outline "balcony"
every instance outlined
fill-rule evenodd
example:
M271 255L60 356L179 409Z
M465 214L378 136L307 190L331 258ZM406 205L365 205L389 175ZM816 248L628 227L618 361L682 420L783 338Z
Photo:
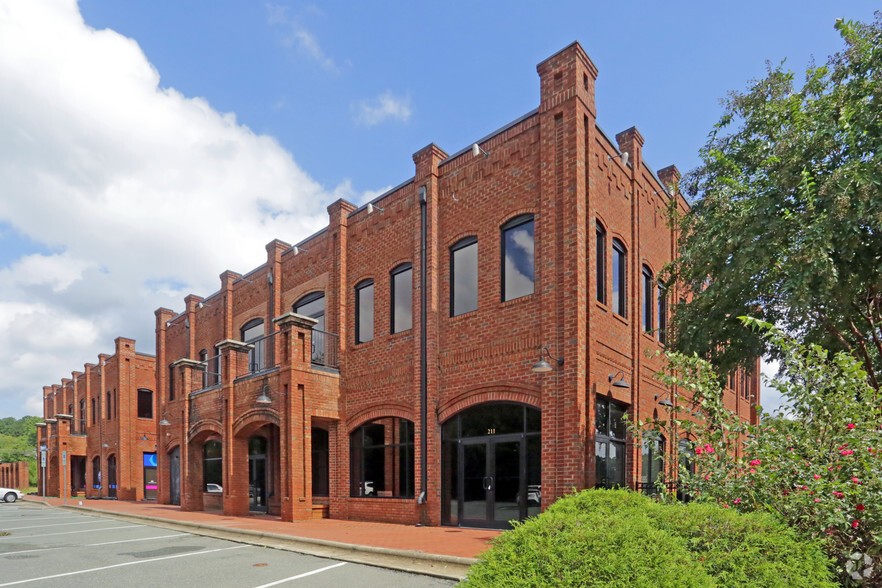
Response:
M315 329L312 329L312 347L311 360L312 364L335 369L339 367L338 361L339 335Z
M71 422L71 431L70 429L72 435L77 435L86 436L86 419L72 419Z

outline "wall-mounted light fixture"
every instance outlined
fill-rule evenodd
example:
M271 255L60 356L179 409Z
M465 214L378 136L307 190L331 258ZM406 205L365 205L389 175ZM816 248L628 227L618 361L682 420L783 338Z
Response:
M273 274L270 272L268 272L267 275L267 280L268 284L272 285L274 281Z
M668 398L663 399L662 401L658 401L659 396L657 393L655 396L654 394L654 399L659 402L658 403L659 405L665 407L666 409L670 409L674 407L674 405L672 401Z
M617 158L621 158L621 162L623 166L627 166L629 161L629 153L627 152L623 152L618 155L614 156L608 156L608 161L610 161Z
M272 401L268 394L269 390L269 385L264 385L261 389L261 394L256 400L256 404L271 404Z
M293 246L292 249L295 256L299 255L302 252L308 252L308 250L306 249L301 248L297 246Z
M618 373L609 374L608 379L613 387L628 389L630 386L628 382L624 378L625 375L623 371L616 372Z
M384 213L384 209L378 206L374 206L372 203L368 203L366 208L367 212L368 215L373 214L374 211L377 210Z
M547 346L541 346L539 361L532 366L531 371L534 373L547 373L553 370L553 366L544 360L546 356L550 359L554 360L558 366L562 366L565 363L563 358L557 358L551 355Z
M169 421L165 418L163 418L158 424L161 426L167 426L171 425L170 421Z
M203 309L204 307L208 307L212 306L211 304L200 301L201 302L197 303L197 308L199 309Z
M479 146L478 143L474 143L471 148L472 156L476 157L483 154L485 158L488 158L490 154Z

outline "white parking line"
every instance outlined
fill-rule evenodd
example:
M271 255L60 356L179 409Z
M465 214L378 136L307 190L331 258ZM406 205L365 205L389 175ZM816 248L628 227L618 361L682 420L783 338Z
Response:
M11 535L0 537L0 540L9 539L18 539L40 537L40 538L53 536L73 534L96 532L100 532L110 530L139 527L143 525L127 525L125 526L103 528L77 531L73 531L57 533L33 535L27 536Z
M341 562L336 564L319 569L294 576L256 587L257 588L267 588L291 581L299 579L316 574L345 565L348 562Z
M124 543L136 542L170 538L191 535L188 533L181 533L171 535L134 539L100 543L58 547L24 550L0 553L0 557L10 555L25 553L30 553L62 549L71 549L79 547L84 547L101 546Z
M0 584L0 587L10 586L15 585L69 576L89 573L127 566L136 565L171 559L205 554L251 547L250 545L241 545L233 547L222 548L192 553L180 554L149 559L138 561L128 562L95 568L64 573L41 577L22 580Z
M10 531L26 529L41 528L63 526L79 525L88 524L93 524L105 521L98 519L93 521L69 523L57 523L46 525L37 525L18 527L4 527L3 530L6 531Z

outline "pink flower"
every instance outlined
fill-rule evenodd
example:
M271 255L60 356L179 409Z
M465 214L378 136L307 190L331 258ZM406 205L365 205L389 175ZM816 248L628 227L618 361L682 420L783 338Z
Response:
M856 425L852 423L848 423L850 424L847 424L847 429L852 430L856 428Z
M860 511L864 511L865 509L864 505L862 503L857 505L856 506L856 510Z
M820 498L816 498L815 497L814 502L817 502L815 503L821 502L821 499Z
M757 459L756 460L752 460L750 463L751 466L757 466L761 465L761 460Z
M816 473L813 477L815 480L816 478L816 480L821 478L821 476L817 474Z
M700 447L697 447L695 450L695 451L697 455L701 455L703 451L704 450Z
M852 523L852 527L856 529L859 525L859 521L858 520L854 520Z
M834 491L832 493L835 497L840 498L841 498L845 495L842 492Z
M844 450L840 452L841 454L841 455L845 456L853 454L855 452L852 450Z
M853 483L857 484L861 484L860 480L856 477L852 477L851 480Z
M704 448L705 452L710 453L714 453L714 451L713 447L709 444L705 444Z
M733 502L734 504L738 504L740 503L742 499L738 498L736 498Z
M721 505L724 507L722 508L729 508L729 506L730 505L726 504Z
M755 474L756 472L756 470L752 468L749 470L751 474Z
M841 450L848 446L848 443L846 443L844 444L837 449L840 450Z
M710 475L706 475L704 479L707 480L711 479L710 478Z

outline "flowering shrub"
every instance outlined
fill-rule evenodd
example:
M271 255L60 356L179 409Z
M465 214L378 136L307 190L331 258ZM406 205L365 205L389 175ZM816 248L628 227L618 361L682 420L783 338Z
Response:
M783 378L771 382L791 408L786 416L768 416L758 408L761 417L760 426L747 426L723 405L721 379L699 358L667 353L669 372L658 377L681 392L689 390L691 398L680 395L666 420L637 423L637 427L684 431L694 442L694 475L681 466L679 476L693 500L714 502L743 511L765 511L775 513L800 533L822 540L836 567L841 584L882 585L882 433L882 406L878 392L867 383L867 376L859 362L846 353L831 354L819 346L799 344L769 324L745 317L741 320L759 331L781 351Z

